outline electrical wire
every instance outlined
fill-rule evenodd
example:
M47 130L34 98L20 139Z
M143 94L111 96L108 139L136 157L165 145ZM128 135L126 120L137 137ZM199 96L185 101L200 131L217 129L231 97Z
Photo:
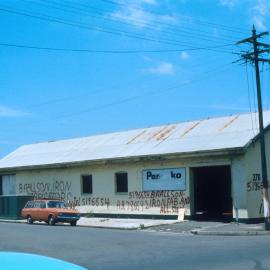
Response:
M149 53L171 53L188 51L207 50L218 48L222 48L230 46L234 45L233 44L229 44L213 46L206 47L190 48L181 49L167 50L102 50L82 49L72 49L64 48L50 47L46 47L30 45L15 44L9 43L0 43L0 46L11 47L28 49L43 50L49 51L68 52L73 52L90 53L94 53L115 54L128 54Z
M229 26L221 24L211 22L203 20L196 19L192 17L188 16L182 16L180 17L189 21L193 20L192 21L196 22L201 25L203 24L207 26L215 26L220 28L226 31L234 32L239 34L239 33L243 34L247 34L247 32L246 30L242 28ZM125 9L127 5L121 2L117 2L108 0L100 0L100 1L112 4L117 6L121 6ZM153 13L151 14L160 15L159 13ZM141 10L143 9L137 8L137 10Z
M139 35L134 34L124 31L118 31L118 32L113 29L108 29L110 30L99 28L101 27L95 27L69 20L61 20L63 19L57 17L44 15L45 14L38 15L17 9L12 8L8 7L8 8L4 7L3 9L3 5L0 5L0 11L2 11L10 13L19 15L33 18L45 21L48 21L62 24L74 27L82 28L83 29L101 32L120 36L124 36L129 38L133 38L142 40L156 42L171 45L180 46L182 45L191 48L196 48L193 46L189 45L189 43L185 42L180 42L175 40L161 39L156 39L152 37L146 37ZM219 50L209 49L209 50L226 53L231 53L231 52Z
M3 46L15 47L31 49L45 50L60 51L82 52L105 53L135 53L158 52L170 52L175 51L199 50L206 49L204 50L219 48L228 46L232 46L234 44L227 44L218 46L214 46L202 47L201 48L188 46L192 48L187 49L177 50L148 50L150 51L144 50L125 51L117 50L116 51L98 50L73 49L59 48L45 47L31 46L16 44L5 43L1 43L0 45ZM21 14L25 11L16 11L5 8L0 10L15 14L49 21L66 24L72 26L78 27L76 22L72 21L64 21L63 19L55 17L44 15L40 16L31 14ZM116 101L112 104L108 104L109 107L112 106L123 103L132 101L141 97L131 97L118 101ZM84 28L87 29L91 26L86 26L78 23L80 28ZM194 82L187 82L181 85L182 86L194 83L201 80L198 80ZM179 85L165 90L168 91L179 88ZM103 106L99 106L97 109L101 108ZM147 95L155 95L153 93ZM95 31L99 31L96 28ZM119 34L122 36L125 34ZM106 103L104 106L106 107ZM175 45L177 44L172 44Z
M146 93L148 94L133 96L135 97L129 97L100 106L96 106L91 108L67 115L67 114L56 117L53 118L55 119L59 119L68 118L76 116L95 111L100 111L98 110L104 109L117 105L123 104L142 98L146 97L159 95L164 93L178 89L181 87L184 87L192 84L197 83L206 79L210 76L213 78L213 74L220 71L215 70L214 72L212 71L206 72L207 75L199 79L191 81L188 81L183 83L166 89L162 89L158 91L153 91ZM224 72L229 69L229 65L231 69L231 63L228 64L226 64L227 68L220 70Z
M60 17L60 19L56 17L44 15L44 14L39 15L27 13L27 12L16 9L4 8L0 6L0 11L2 11L19 15L47 21L58 23L75 27L78 27L84 29L97 31L105 33L117 35L144 40L156 42L161 43L178 46L185 46L191 48L197 49L197 47L191 46L189 43L185 42L181 42L173 40L163 39L156 39L152 37L145 37L132 34L123 31L119 32L116 32L110 29L111 30L102 29L99 27L94 27L87 25L82 24L74 21L63 21ZM231 53L231 51L221 50L219 50L210 48L206 50L219 52L224 53ZM232 45L234 44L229 44Z
M166 27L166 29L170 29L180 33L183 34L191 34L191 32L198 37L202 37L203 39L206 35L207 36L209 37L209 33L208 31L204 31L201 29L195 33L194 30L190 31L191 30L187 31L182 30L183 26L181 24L181 29L178 28L174 25L167 23L159 21L161 20L156 20L156 23L158 23L159 26ZM145 22L147 21L143 20L140 20L132 18L128 18L128 22L127 20L126 23L132 22L145 25L151 25L155 27L156 27L156 24L151 24ZM90 8L95 10L96 11L100 11L100 9L95 8L91 6L80 3L79 5L85 8ZM148 11L147 10L147 14L153 15L156 16L162 16L163 14L154 14ZM188 20L186 20L189 24L190 22L191 17L188 17ZM72 1L68 0L66 0L66 2L73 3ZM138 9L140 11L144 12L144 10ZM186 17L182 17L181 15L181 20ZM224 34L222 34L220 35L226 37ZM224 40L230 40L227 38ZM45 0L39 0L42 1L47 1ZM55 3L56 2L50 1L51 2ZM212 35L211 38L214 38ZM223 39L225 38L220 38L220 37L218 38ZM230 39L231 42L233 40L231 39ZM76 3L77 5L79 4L77 3ZM29 1L31 0L27 0Z
M157 30L157 24L148 23L144 21L132 18L128 18L125 22L111 16L106 16L102 13L100 9L95 8L80 4L81 5L94 10L95 12L88 10L90 9L80 8L73 5L60 3L62 4L47 0L39 0L46 3L39 3L35 1L31 0L26 1L29 2L45 6L59 10L69 12L76 14L91 14L91 18L95 17L96 18L100 18L105 21L114 22L126 25L143 24L143 28L149 30ZM213 36L209 36L209 33L206 31L207 35L200 33L193 34L192 32L183 30L174 27L174 29L168 24L159 22L159 26L158 30L160 33L181 35L181 37L185 37L193 39L197 39L219 43L223 40L227 42L235 42L235 40L220 37L215 39ZM160 26L166 27L166 30L161 29ZM67 8L69 9L64 9L63 6ZM48 4L48 2L51 3L52 4ZM79 12L75 12L78 10Z
M73 117L91 112L96 111L97 111L111 107L129 102L142 98L152 96L163 94L180 88L180 87L184 87L189 85L194 84L209 78L209 77L214 78L213 75L216 74L223 74L224 71L229 69L230 67L231 69L231 63L228 63L223 65L219 68L212 69L203 73L203 74L200 78L195 80L191 80L181 83L168 88L164 88L157 90L152 91L145 94L135 96L131 97L127 97L113 102L102 105L95 106L84 110L79 111L75 113L67 114L63 114L58 116L54 116L53 120L66 118Z
M63 20L60 18L51 16L43 15L45 14L38 15L24 11L23 11L16 9L8 8L4 7L4 8L0 6L0 11L2 11L22 16L24 16L32 18L41 20L46 21L62 24L70 26L88 30L96 31L104 33L127 37L132 38L149 41L151 41L168 44L171 45L181 45L178 43L179 44L168 42L164 42L162 41L136 35L131 34L127 34L127 33L123 31L119 32L115 32L111 30L109 30L103 29L99 27L87 26L84 24L69 20Z
M53 115L55 116L51 119L51 118L48 119L49 121L63 119L70 118L86 114L90 112L97 111L105 109L130 102L142 98L149 96L159 95L162 94L170 92L168 91L173 91L178 89L184 87L203 81L210 78L212 79L216 77L216 76L220 74L224 74L225 71L229 69L231 70L231 63L228 63L210 70L205 72L199 77L197 76L196 80L192 80L186 81L180 84L175 85L171 87L159 89L159 90L149 92L145 94L135 96L131 97L127 97L113 102L102 105L100 105L83 110L70 114L64 114L57 116ZM31 122L31 126L34 126L42 123L41 119L40 119L35 122Z
M50 105L56 103L63 102L71 100L73 101L77 99L84 98L89 96L93 96L95 94L99 94L99 93L107 91L109 88L111 92L113 88L114 89L119 89L119 85L115 85L115 86L112 85L110 86L104 90L105 89L99 89L94 91L88 92L84 94L78 95L68 96L51 100L47 100L47 101L41 103L35 104L30 105L31 108L35 108L43 106ZM198 64L194 64L194 65L189 66L189 71L191 67L196 67L192 69L192 73L194 73L199 66ZM147 79L147 83L154 81L154 83L155 81L158 85L159 83L156 78L148 80ZM196 62L201 62L201 60L205 58L205 56L203 57L197 58ZM136 78L134 81L128 83L128 85L131 85L138 81L137 80ZM216 61L217 59L217 58L214 54L212 57L213 59L213 56ZM211 59L211 56L210 59L207 55L207 60L209 60ZM145 82L141 85L145 86ZM126 90L128 89L126 88L125 88Z

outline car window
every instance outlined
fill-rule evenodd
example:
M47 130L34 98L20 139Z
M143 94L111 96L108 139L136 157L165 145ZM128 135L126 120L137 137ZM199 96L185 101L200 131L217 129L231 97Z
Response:
M44 202L40 202L40 208L46 208L46 203Z
M41 208L41 202L40 201L36 201L35 203L34 201L34 208Z
M49 201L47 204L49 209L50 208L67 208L66 204L64 203L66 202L58 201Z
M25 204L25 208L33 208L34 206L34 202L32 201L28 201L26 205Z

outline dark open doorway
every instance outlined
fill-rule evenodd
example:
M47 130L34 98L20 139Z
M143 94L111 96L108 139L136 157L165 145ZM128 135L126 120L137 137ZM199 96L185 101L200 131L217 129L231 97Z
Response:
M208 167L200 167L192 168L193 172L194 186L194 213L195 219L208 220L224 220L224 221L232 219L232 209L231 186L231 171L230 166L210 166Z

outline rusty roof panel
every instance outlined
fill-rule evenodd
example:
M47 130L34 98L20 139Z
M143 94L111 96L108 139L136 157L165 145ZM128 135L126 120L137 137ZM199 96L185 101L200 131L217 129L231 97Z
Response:
M153 139L157 140L157 138L167 129L166 125L165 127L159 128L158 130L151 134L150 135L148 139L148 141L153 140Z
M235 121L239 116L240 115L238 115L234 116L231 120L230 118L229 122L225 123L225 125L224 125L218 130L221 131L222 131Z
M183 137L195 128L203 121L199 121L195 123L193 123L186 131L185 129L184 133L180 136Z
M132 138L132 139L127 142L127 144L135 143L145 132L146 134L146 130L142 130L139 134L136 134L136 136Z
M175 129L176 127L176 125L172 125L170 126L169 126L155 138L158 140L166 140Z

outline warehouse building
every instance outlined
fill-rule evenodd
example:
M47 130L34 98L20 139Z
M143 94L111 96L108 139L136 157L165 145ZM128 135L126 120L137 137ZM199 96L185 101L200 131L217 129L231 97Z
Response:
M207 119L161 126L65 140L24 145L0 160L0 194L5 195L32 195L38 198L55 198L64 200L82 213L101 215L114 215L155 216L176 217L184 212L186 218L224 219L225 218L250 221L263 217L261 186L261 178L260 155L258 138L257 115L248 113L224 117ZM269 148L270 144L270 110L264 113L267 161L268 169L270 164Z

